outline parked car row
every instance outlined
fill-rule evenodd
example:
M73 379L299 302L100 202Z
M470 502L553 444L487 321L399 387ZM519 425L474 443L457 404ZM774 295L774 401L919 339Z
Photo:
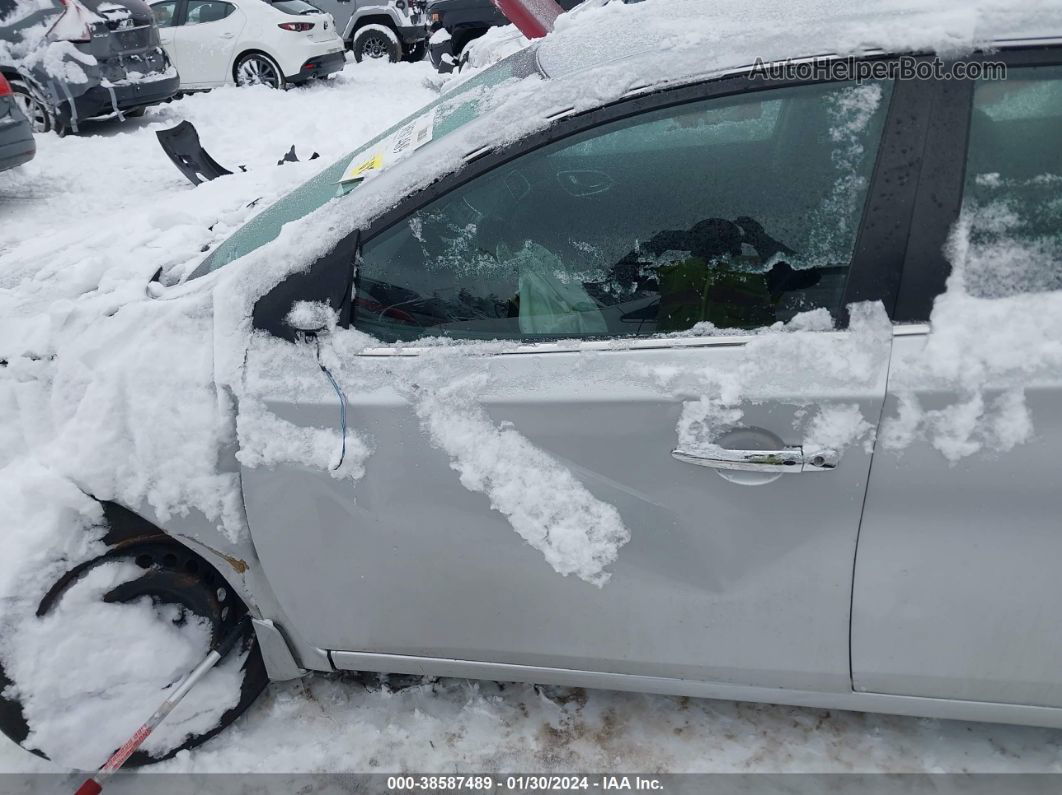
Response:
M138 116L149 106L169 100L180 92L207 89L227 84L262 85L280 89L333 74L345 67L345 49L351 49L355 59L414 60L424 56L428 32L423 0L215 0L44 0L29 7L14 0L0 0L0 74L5 78L5 106L18 107L36 133L77 131L83 121ZM12 121L3 126L6 142L15 126ZM15 109L4 117L14 119Z
M266 85L277 89L340 71L345 64L344 45L336 30L333 17L304 0L161 0L151 4L161 42L180 73L180 90L204 89L232 83L239 85Z

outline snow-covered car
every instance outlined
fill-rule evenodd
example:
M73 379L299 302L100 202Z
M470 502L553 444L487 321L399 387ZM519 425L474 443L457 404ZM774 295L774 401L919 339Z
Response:
M330 75L342 69L345 63L344 46L332 17L304 0L162 0L151 4L163 45L180 74L181 90L205 89L233 83L240 85L262 85L279 88Z
M1054 606L1062 600L1057 451L1062 445L1062 46L1062 7L967 0L858 12L842 1L756 0L733 10L694 0L603 6L481 73L328 167L192 262L166 262L137 298L116 303L52 358L50 403L62 410L64 441L45 450L72 478L50 521L66 533L8 543L4 565L0 728L26 748L90 767L126 737L120 721L95 720L88 736L71 717L67 683L158 660L164 685L181 672L163 649L182 626L206 643L249 612L255 632L236 659L189 698L187 714L139 762L197 745L243 712L270 680L354 670L531 682L1062 727L1062 639ZM104 633L98 600L139 604L137 632L166 632L97 660L71 659L65 638ZM31 472L16 499L40 501ZM7 362L15 374L40 366L39 358Z
M78 130L82 120L141 115L148 106L170 99L178 89L178 75L160 45L158 33L147 5L141 0L0 0L0 67L36 132Z
M29 121L15 101L11 87L0 71L0 172L10 169L29 161L34 157L36 149L31 126Z
M342 37L358 62L368 59L396 62L403 59L413 61L419 60L424 55L428 30L424 8L425 0L317 0L316 5L332 13L342 31Z

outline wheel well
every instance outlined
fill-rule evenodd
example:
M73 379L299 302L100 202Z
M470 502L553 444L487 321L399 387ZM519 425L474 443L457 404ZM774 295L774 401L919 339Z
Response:
M214 555L206 556L196 543L188 544L180 537L173 536L138 514L116 503L100 500L108 530L101 539L108 548L108 553L117 552L129 547L145 543L174 545L195 556L207 567L211 569L223 580L228 581L246 607L253 612L257 611L257 607L252 608L254 600L241 585L239 576L248 568L246 562L207 547ZM223 569L222 561L227 562L237 576L229 577Z
M347 42L352 44L354 39L361 28L371 24L383 25L397 32L393 21L389 16L380 14L368 16L358 19Z
M276 58L263 50L257 49L249 49L239 53L233 60L231 68L231 75L234 81L236 80L236 69L241 59L252 54L265 56L273 62L281 72L283 72ZM285 77L282 73L281 77Z

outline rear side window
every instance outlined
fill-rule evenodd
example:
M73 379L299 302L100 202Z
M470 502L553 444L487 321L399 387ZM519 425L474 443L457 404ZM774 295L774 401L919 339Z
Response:
M1011 68L1006 80L978 82L974 90L963 206L963 217L967 232L963 274L964 286L969 293L983 297L999 297L1019 293L1062 289L1062 66Z
M778 89L696 102L614 122L530 152L443 196L366 243L358 265L354 325L388 342L441 335L473 339L526 339L634 336L687 331L702 323L721 328L756 329L813 309L839 311L890 95L890 83L838 83Z
M234 5L216 0L192 0L188 4L187 16L184 24L189 25L202 24L219 21L232 14L235 9Z
M302 15L322 13L320 9L313 5L302 0L271 0L270 4L278 10L291 15Z
M163 28L173 26L177 4L175 0L166 0L168 1L152 4L151 8L155 21L158 27Z

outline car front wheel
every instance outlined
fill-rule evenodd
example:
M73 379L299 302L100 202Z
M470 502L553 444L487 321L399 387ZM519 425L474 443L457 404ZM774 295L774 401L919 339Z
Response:
M0 670L0 731L29 751L71 767L94 770L161 703L179 677L206 656L207 650L238 625L247 610L221 576L201 558L173 542L149 541L115 549L70 571L51 587L28 624L24 624L6 650ZM133 767L160 761L205 742L238 718L264 689L269 681L253 631L205 678L125 765Z
M234 71L237 85L242 86L263 85L277 89L284 89L286 83L283 73L278 64L270 57L261 53L251 53L241 57L236 64Z

